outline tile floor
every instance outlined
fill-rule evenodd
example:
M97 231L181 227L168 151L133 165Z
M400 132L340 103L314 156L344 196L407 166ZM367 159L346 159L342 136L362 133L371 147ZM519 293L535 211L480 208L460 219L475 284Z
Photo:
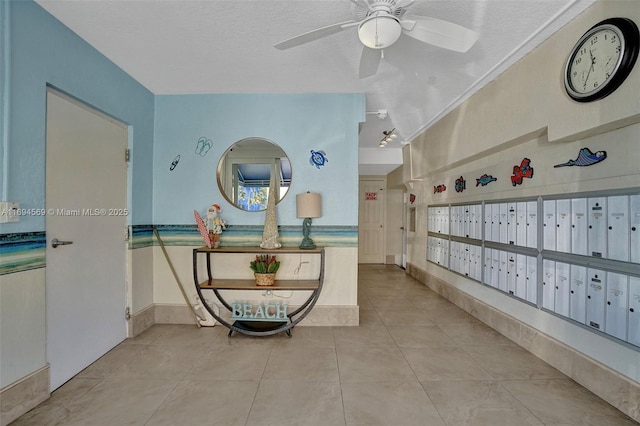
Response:
M12 425L100 425L108 426L131 425L442 425L552 425L575 426L638 425L634 421L548 365L439 296L394 266L369 265L360 267L360 327L296 327L292 339L283 335L255 338L235 334L229 339L225 327L201 328L185 325L156 325L138 337L125 341L53 393L50 399L15 421Z

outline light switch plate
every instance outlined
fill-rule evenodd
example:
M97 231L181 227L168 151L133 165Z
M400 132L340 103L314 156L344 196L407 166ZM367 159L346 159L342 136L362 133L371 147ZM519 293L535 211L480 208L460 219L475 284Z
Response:
M15 202L0 201L0 223L19 222L20 217L17 213L19 208L19 203Z

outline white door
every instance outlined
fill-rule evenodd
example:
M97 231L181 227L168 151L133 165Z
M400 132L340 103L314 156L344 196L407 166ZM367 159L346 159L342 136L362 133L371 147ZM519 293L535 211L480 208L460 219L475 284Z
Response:
M409 216L410 212L409 208L408 203L409 194L405 192L403 194L402 215L403 219L402 226L402 253L401 264L400 266L404 269L406 269L407 255Z
M384 242L386 257L393 257L393 263L399 266L403 266L402 258L403 254L404 230L405 226L404 214L405 210L403 201L404 197L402 190L398 189L387 189L385 192L385 200L386 206L385 219L387 231L385 243Z
M46 190L46 233L47 237L46 260L46 290L47 358L50 365L50 389L54 390L126 338L125 308L126 304L126 192L127 172L125 153L128 138L126 126L58 93L49 90L47 97ZM53 248L53 239L71 243Z
M384 264L384 255L385 251L384 242L384 208L385 204L384 195L384 180L361 180L359 192L359 214L358 237L359 263L373 263Z

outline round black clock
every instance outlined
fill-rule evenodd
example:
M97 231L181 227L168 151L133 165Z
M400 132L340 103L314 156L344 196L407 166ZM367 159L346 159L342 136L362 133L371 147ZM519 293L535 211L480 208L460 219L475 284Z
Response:
M567 93L573 99L579 102L588 102L604 98L616 90L629 75L637 59L640 43L640 38L637 25L631 20L626 18L610 18L600 22L588 30L579 40L573 48L569 56L565 67L564 82Z

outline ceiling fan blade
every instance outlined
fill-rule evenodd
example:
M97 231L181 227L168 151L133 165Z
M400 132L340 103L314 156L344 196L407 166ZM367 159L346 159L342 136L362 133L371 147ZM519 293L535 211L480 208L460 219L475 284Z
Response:
M401 23L403 29L403 33L422 42L430 44L453 51L464 52L468 51L475 43L479 39L479 34L472 30L450 22L428 17L415 15L405 14Z
M351 21L343 22L316 29L299 35L275 44L274 47L280 50L284 50L328 36L358 25L358 21L349 20Z
M365 0L351 0L352 3L361 8L367 10L369 9L369 5L367 1Z
M363 49L361 55L359 67L359 79L370 77L376 74L382 57L382 49L373 49L363 46Z
M412 4L413 4L415 0L397 0L394 7L399 8L406 8Z

